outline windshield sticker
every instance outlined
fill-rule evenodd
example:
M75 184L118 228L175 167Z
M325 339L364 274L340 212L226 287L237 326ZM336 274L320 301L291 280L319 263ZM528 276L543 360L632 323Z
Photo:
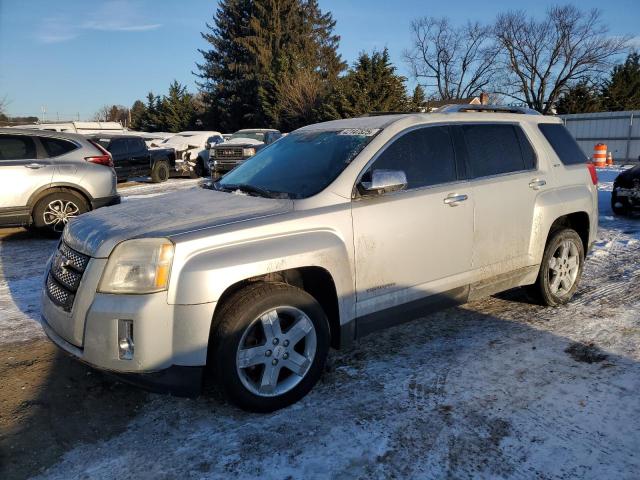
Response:
M345 129L339 132L338 135L355 136L364 136L368 137L376 135L381 129L374 129L370 128L368 129L352 128L348 128L350 129Z

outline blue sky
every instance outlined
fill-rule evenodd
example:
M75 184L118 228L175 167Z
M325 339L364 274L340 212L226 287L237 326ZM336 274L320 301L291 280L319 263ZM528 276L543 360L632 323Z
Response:
M131 105L135 99L144 97L149 90L163 94L174 78L195 90L195 77L191 74L201 57L197 49L207 47L200 34L212 17L218 2L214 0L0 0L0 98L6 96L9 102L8 111L11 115L41 115L41 107L45 106L48 120L73 117L90 118L103 104ZM507 0L462 1L390 0L320 0L321 7L332 12L337 22L336 31L342 37L340 53L351 64L361 50L388 48L401 73L408 74L401 57L403 49L410 46L409 25L412 19L423 16L447 16L459 23L472 19L489 22L500 12L518 7L536 15L558 2L546 0L525 1ZM628 34L640 39L640 0L582 0L575 3L583 8L600 8L612 35Z

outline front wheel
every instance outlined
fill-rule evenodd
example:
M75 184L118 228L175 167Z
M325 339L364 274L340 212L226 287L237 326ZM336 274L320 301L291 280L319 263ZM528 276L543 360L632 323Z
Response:
M623 216L629 214L629 208L628 199L623 197L619 198L615 191L613 191L611 198L611 204L612 210L615 215L619 215Z
M532 291L545 305L554 306L565 304L570 301L577 289L582 274L584 263L584 248L581 237L572 229L566 228L553 233L546 246L536 283L532 287Z
M227 397L238 406L248 411L269 412L282 408L296 402L308 393L318 381L323 371L330 343L328 321L322 308L314 298L301 289L285 284L258 283L237 292L222 307L213 333L212 366Z

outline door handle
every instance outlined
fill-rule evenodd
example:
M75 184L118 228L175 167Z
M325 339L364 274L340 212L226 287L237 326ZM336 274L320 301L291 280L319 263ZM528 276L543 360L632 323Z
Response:
M542 187L546 185L546 181L543 179L536 179L538 178L534 179L529 183L529 187L535 190L539 190Z
M467 200L468 198L469 197L465 194L451 194L444 198L444 204L454 207L458 205L462 202Z
M24 168L35 169L39 169L45 167L45 164L35 163L36 162L24 165L26 167Z

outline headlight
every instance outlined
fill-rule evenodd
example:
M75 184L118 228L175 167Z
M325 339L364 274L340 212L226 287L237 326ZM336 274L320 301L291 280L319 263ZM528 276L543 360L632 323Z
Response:
M255 148L243 148L243 157L249 157L255 155L256 151Z
M116 247L110 256L99 286L98 291L102 293L115 293L142 294L158 292L167 289L174 251L174 246L168 239L135 239L123 242Z

